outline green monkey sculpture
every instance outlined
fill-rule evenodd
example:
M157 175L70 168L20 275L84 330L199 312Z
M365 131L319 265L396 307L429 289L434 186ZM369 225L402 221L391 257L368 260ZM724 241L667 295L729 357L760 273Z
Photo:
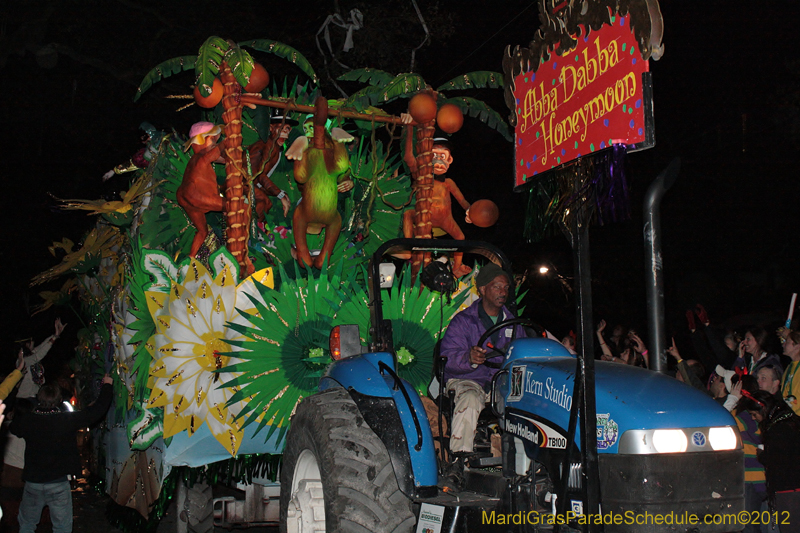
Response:
M332 138L325 128L328 113L327 100L322 97L316 99L313 120L313 143L309 145L307 136L297 139L286 153L286 158L294 160L294 176L301 189L303 196L293 215L293 230L298 262L303 266L313 266L320 269L325 259L330 257L341 229L342 220L337 208L338 194L349 191L354 185L350 175L350 159L346 148L342 143ZM306 233L319 234L324 227L325 231L324 244L319 255L312 259L307 243Z

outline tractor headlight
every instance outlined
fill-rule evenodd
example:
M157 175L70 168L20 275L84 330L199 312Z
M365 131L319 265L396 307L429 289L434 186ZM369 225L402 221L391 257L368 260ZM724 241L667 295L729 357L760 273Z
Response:
M677 429L660 429L653 432L653 445L658 453L677 453L686 451L688 444L687 438L683 430Z
M732 427L729 426L725 427L716 427L710 428L708 433L710 446L716 451L727 450L734 450L737 446L737 440L736 435Z

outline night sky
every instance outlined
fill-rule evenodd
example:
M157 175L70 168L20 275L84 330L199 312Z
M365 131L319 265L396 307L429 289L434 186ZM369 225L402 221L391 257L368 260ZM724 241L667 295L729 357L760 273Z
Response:
M800 62L797 58L799 7L794 2L681 1L662 2L665 52L662 60L652 62L657 147L627 157L632 196L631 220L593 228L591 235L595 320L623 321L645 332L644 248L642 234L642 198L650 182L675 156L682 159L681 175L662 203L663 250L667 328L680 339L686 329L683 311L697 303L705 304L714 323L781 322L792 293L800 290L797 204L800 194L796 159L800 142ZM171 77L152 88L137 104L131 100L143 76L159 62L181 55L194 55L207 36L218 35L238 41L254 38L276 39L301 50L321 77L326 97L340 96L329 80L314 37L328 14L362 8L365 27L354 33L355 49L337 59L353 68L370 66L397 73L409 70L411 50L425 37L410 1L253 2L57 1L37 0L0 5L0 83L3 157L0 172L7 190L0 250L3 301L0 370L11 365L14 341L33 335L37 342L50 332L53 319L60 314L75 333L80 323L70 309L52 310L30 318L40 290L56 290L65 279L29 289L30 278L60 261L49 254L46 246L67 236L77 243L91 222L84 213L59 211L53 197L93 199L128 188L125 178L101 182L102 173L127 160L140 146L138 126L145 119L164 131L174 128L185 133L198 116L196 107L176 114L180 104L163 96L190 93L191 71ZM504 46L528 44L539 25L537 3L517 0L499 2L417 0L432 36L416 53L415 69L434 87L461 73L480 70L500 70ZM510 255L519 273L549 261L565 278L572 275L572 256L566 240L558 235L533 245L522 242L523 196L513 193L513 145L479 122L468 118L463 130L453 137L455 161L450 174L470 201L490 197L504 210L496 227L484 230L461 224L468 237L493 241ZM573 299L555 279L537 278L527 283L526 313L560 335L573 327ZM286 61L254 52L275 78L303 76ZM500 89L476 94L506 116ZM331 27L334 45L341 46L343 30ZM63 359L70 355L69 341L57 345ZM327 56L331 77L343 72ZM360 85L341 85L352 94Z

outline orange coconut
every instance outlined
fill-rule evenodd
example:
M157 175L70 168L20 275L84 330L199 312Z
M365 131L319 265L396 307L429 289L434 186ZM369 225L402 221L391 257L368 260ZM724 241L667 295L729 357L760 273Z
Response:
M255 63L251 73L249 83L244 88L245 92L252 93L259 93L265 89L268 86L270 78L268 73L262 65L258 63Z
M436 103L433 97L425 93L420 93L410 99L408 107L408 111L416 122L420 124L428 122L435 118L437 110Z
M484 228L489 227L495 224L499 217L499 208L495 203L487 199L483 199L472 203L469 209L469 216L475 226Z
M449 103L443 105L439 110L437 116L437 126L443 131L450 134L459 131L463 124L464 120L464 116L460 108L454 104Z
M221 100L223 96L223 87L222 83L218 78L214 78L211 93L207 96L202 96L199 86L196 86L194 90L194 97L196 102L200 107L207 108L214 108Z

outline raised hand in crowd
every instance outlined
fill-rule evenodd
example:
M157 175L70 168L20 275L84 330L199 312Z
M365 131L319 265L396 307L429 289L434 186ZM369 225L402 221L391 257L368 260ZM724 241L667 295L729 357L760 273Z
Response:
M696 314L702 324L707 327L710 325L710 320L707 312L702 304L697 304L696 309Z
M66 328L67 324L63 324L60 319L61 318L56 318L55 323L55 335L56 337L60 337L64 329Z
M674 337L672 339L672 345L666 349L666 352L672 356L676 361L677 362L681 362L682 360L680 356L679 350L677 348Z

